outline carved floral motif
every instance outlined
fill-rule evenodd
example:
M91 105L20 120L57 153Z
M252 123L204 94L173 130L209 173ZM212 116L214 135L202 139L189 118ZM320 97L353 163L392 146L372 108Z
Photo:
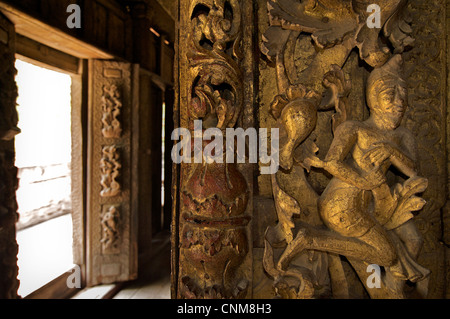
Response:
M192 1L191 6L191 30L189 42L190 48L187 56L193 80L191 89L192 95L189 102L188 110L191 120L201 119L210 127L216 127L221 129L235 126L243 108L242 75L239 63L242 58L241 46L242 36L241 5L239 0L210 0L206 1Z
M203 163L198 164L191 176L186 182L181 192L181 208L183 224L181 231L181 253L184 259L189 261L189 266L195 269L195 273L201 274L195 279L188 275L182 276L181 289L183 295L188 298L204 298L213 297L232 298L242 298L246 293L249 281L244 278L240 278L236 272L249 250L247 231L250 217L245 214L249 198L249 193L246 180L238 170L236 164Z

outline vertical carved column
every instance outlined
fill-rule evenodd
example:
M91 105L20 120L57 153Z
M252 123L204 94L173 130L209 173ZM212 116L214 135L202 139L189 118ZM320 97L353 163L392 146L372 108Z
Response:
M17 212L17 205L15 193L18 186L17 171L15 165L14 136L21 131L17 128L18 118L16 108L17 89L14 77L16 73L14 66L15 40L14 26L0 14L0 274L0 299L4 299L17 298L17 292L19 284L17 277L18 272L17 261L18 246L15 238L16 232L15 225L18 217Z
M136 68L128 63L95 60L90 62L90 89L91 87L89 146L88 164L87 233L87 244L89 252L87 260L87 282L88 286L104 283L118 282L137 278L137 249L136 240L137 233L136 206L136 147L133 143L138 140L134 134L136 97L134 90L137 83L134 77L138 72Z
M203 160L200 164L180 164L178 212L174 215L178 235L179 247L176 266L178 273L174 283L177 287L176 296L180 298L245 298L251 296L252 261L250 228L252 213L253 168L250 164L220 163L207 163ZM179 126L190 130L193 137L195 120L202 120L203 126L200 131L210 128L218 129L226 139L226 128L251 127L254 123L253 117L252 40L252 1L224 0L212 0L204 1L179 1L180 11L180 25L178 39L178 68ZM212 141L203 141L202 150Z
M447 200L448 190L446 148L446 130L448 130L448 122L445 117L447 111L446 94L446 74L445 69L447 49L446 45L445 14L446 2L441 0L426 1L418 0L409 2L408 10L411 14L413 36L416 40L414 47L411 51L405 53L405 68L408 75L407 80L409 88L409 107L405 120L405 126L413 132L417 139L420 168L421 173L429 180L429 186L423 197L428 203L416 218L416 222L420 231L423 235L424 243L419 259L423 265L431 270L428 292L428 298L443 298L445 291L445 278L446 274L445 255L445 246L441 244L443 238L441 212Z
M17 291L19 284L17 277L18 272L17 261L18 246L15 239L16 235L15 224L17 220L17 207L15 195L15 191L18 186L17 173L17 169L14 165L14 151L2 149L0 151L0 240L0 270L2 274L0 281L0 299L8 299L17 297Z

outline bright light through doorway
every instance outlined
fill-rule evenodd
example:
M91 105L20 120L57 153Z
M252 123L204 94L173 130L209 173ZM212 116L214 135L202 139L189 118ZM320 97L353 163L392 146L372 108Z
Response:
M24 297L61 275L73 267L72 242L71 191L71 76L56 72L17 60L16 65L18 72L16 79L19 91L18 104L19 126L22 131L15 139L16 155L16 165L19 169L19 187L17 194L20 218L18 224L17 239L19 246L18 260L20 285L18 294Z

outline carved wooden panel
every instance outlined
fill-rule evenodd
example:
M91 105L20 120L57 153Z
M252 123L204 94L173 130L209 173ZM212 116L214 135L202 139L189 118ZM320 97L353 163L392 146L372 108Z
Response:
M372 1L381 8L380 28L372 28L366 23L369 16L367 1L302 1L290 0L220 1L192 1L179 1L180 27L178 48L177 91L179 117L174 120L178 126L194 130L194 120L203 120L203 128L249 127L276 128L280 130L280 170L274 175L258 175L255 190L252 186L252 178L240 166L207 163L174 165L176 202L173 243L178 248L174 255L174 296L181 298L274 298L444 298L448 277L449 204L448 181L448 86L446 70L448 66L446 24L448 5L444 0L422 0ZM371 271L369 265L375 265L384 272L377 289L369 282ZM231 218L223 217L227 208L235 213L231 228ZM251 46L239 44L241 39L253 39ZM232 195L227 181L234 181L236 186ZM229 271L223 260L234 266ZM228 245L242 248L230 251Z
M276 177L259 176L259 194L268 197L259 199L255 234L262 234L267 225L277 225L272 234L267 235L263 256L261 242L255 242L254 265L258 265L257 258L263 258L264 269L274 280L277 293L285 298L337 297L342 298L370 298L442 297L445 268L444 248L439 243L441 232L440 212L448 195L441 190L446 188L445 124L444 63L443 28L444 4L437 3L435 12L428 11L428 18L421 13L427 4L416 1L400 1L388 5L383 1L376 2L382 9L382 32L394 49L392 53L376 40L380 32L366 27L366 4L357 0L351 8L344 2L316 1L324 6L292 1L258 0L261 51L265 57L260 63L260 127L279 127L282 132L280 165L286 170L276 173ZM407 255L415 256L416 270L422 275L406 277L415 283L406 289L404 281L393 279L394 285L377 290L366 287L366 265L360 264L351 253L350 240L342 251L332 235L340 232L346 221L346 209L341 207L341 218L332 223L326 215L333 205L327 207L336 179L330 183L330 174L342 182L345 177L321 165L312 167L302 159L318 152L320 158L324 158L329 149L334 151L342 132L338 127L343 123L357 123L373 118L373 98L370 94L377 72L382 72L384 80L399 72L403 72L399 85L406 91L406 79L410 93L403 125L412 131L409 143L418 142L419 166L416 172L406 177L405 187L413 189L422 198L411 196L409 209L415 211L413 222L404 222L414 216L411 212L391 224L381 221L396 246L396 258L407 268L403 260L405 253L399 247L408 246ZM255 292L258 297L272 297L262 270L255 266ZM308 103L314 103L314 92L323 100L316 105L318 113L308 111ZM315 232L313 225L319 226L323 221L325 227L332 227L335 233ZM330 105L332 99L329 89L339 82L339 94ZM396 171L387 173L390 185L394 185ZM301 280L301 290L293 290L295 280ZM271 209L278 222L270 221L267 215ZM340 206L351 193L350 188L340 199ZM406 62L396 72L395 60ZM316 283L307 285L312 275ZM282 246L270 247L272 241ZM296 267L302 267L310 270L299 271ZM333 15L339 7L341 15ZM310 247L315 252L304 253ZM316 18L322 15L327 16L321 20ZM360 255L365 262L369 257ZM279 248L287 244L286 251ZM430 45L434 46L432 50L425 49ZM358 141L365 139L359 134ZM415 229L416 225L420 230L420 235ZM358 226L350 223L349 228ZM272 195L275 205L270 201Z
M247 298L252 296L252 265L251 232L253 180L254 164L221 163L185 164L181 163L175 190L179 189L180 195L178 205L174 215L174 226L178 235L173 240L179 248L173 256L177 271L173 277L174 295L179 298ZM179 112L176 124L182 128L194 129L194 120L203 120L203 128L219 128L224 134L226 128L247 127L254 126L253 45L252 2L236 0L214 1L192 1L179 1L181 24L187 27L180 29L178 52L179 67L177 71ZM202 149L209 143L204 140Z
M134 178L136 178L136 164L132 157L135 148L132 139L133 121L133 115L136 111L134 106L137 100L134 89L137 84L134 78L138 69L128 63L94 60L89 62L90 78L90 86L88 148L87 239L87 284L91 285L129 280L135 278L137 274L137 247L136 240L137 232L135 199L136 193Z

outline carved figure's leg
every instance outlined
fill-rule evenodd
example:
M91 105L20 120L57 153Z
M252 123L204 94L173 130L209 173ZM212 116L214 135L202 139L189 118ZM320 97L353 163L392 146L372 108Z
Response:
M295 239L291 242L283 253L278 263L278 269L286 269L292 259L303 251L310 250L316 250L333 253L379 265L388 267L394 264L397 257L393 246L389 240L383 228L379 225L374 225L367 233L358 238L346 237L332 231L314 228L315 227L305 227L299 231Z
M390 187L384 182L381 186L372 191L374 199L374 215L380 224L384 224L388 221L395 209L397 205L397 200L392 194Z

